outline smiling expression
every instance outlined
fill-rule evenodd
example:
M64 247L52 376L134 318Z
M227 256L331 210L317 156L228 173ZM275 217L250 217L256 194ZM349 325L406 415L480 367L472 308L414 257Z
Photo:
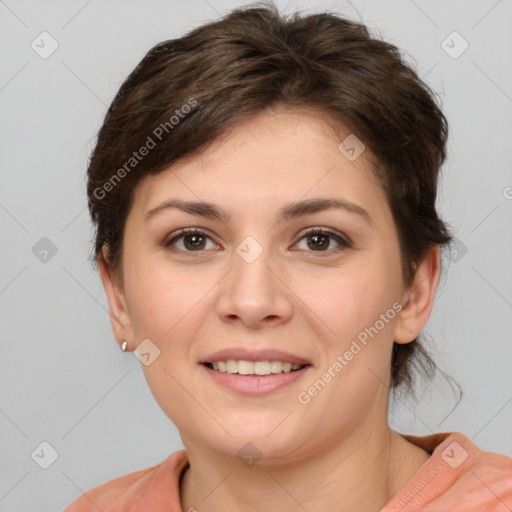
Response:
M398 237L392 215L382 188L368 168L369 149L352 162L337 147L350 130L336 132L313 110L273 109L242 122L199 157L184 160L139 182L125 226L123 246L123 302L127 311L123 321L135 344L147 338L160 350L159 358L142 369L157 402L186 438L196 438L221 451L234 452L249 440L278 457L292 459L316 449L365 420L370 412L384 415L392 348L398 316L388 321L360 352L305 406L296 398L323 375L359 335L404 296ZM294 372L265 375L232 375L212 367L230 359L257 362L299 360L306 366ZM255 368L242 363L244 370L254 374Z

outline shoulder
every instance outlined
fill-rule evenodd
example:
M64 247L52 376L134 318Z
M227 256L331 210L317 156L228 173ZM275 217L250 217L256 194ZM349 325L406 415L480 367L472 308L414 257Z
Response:
M453 470L459 470L460 475L461 474L477 468L491 467L500 470L512 483L512 457L499 453L483 450L463 434L459 432L454 432L447 434L437 434L442 440L435 450L435 453L439 455L446 465Z
M79 496L79 497L62 512L96 512L100 510L104 512L118 512L122 510L138 511L151 505L155 511L164 503L167 507L177 500L179 501L179 480L182 472L188 464L187 451L183 449L173 453L164 461L157 465L119 477L93 488ZM174 512L172 508L165 508L170 512ZM164 507L158 509L163 511Z
M496 512L503 510L512 509L512 458L503 454L483 450L460 432L444 432L422 437L408 435L404 437L427 450L432 455L414 477L396 497L384 508L381 512L410 512L420 510L427 512L455 510L459 512Z
M467 510L472 511L478 511L483 510L491 512L502 510L512 510L512 457L499 453L483 450L461 433L455 432L453 436L448 439L449 443L441 454L444 461L449 467L449 472L457 474L450 487L443 496L438 499L436 506L453 506L462 498L468 503Z

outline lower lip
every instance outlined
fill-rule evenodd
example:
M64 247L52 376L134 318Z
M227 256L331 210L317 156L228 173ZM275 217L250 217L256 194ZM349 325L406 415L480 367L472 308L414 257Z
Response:
M292 384L303 378L309 371L313 367L309 365L299 370L287 373L283 372L264 376L248 375L232 374L211 369L203 364L199 364L215 382L226 388L243 395L258 396L269 394Z

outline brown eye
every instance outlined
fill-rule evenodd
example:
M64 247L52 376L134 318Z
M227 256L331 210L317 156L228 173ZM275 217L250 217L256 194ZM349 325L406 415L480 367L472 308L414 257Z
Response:
M350 242L341 235L335 232L324 230L317 228L312 228L303 235L300 241L306 239L307 250L310 252L339 252L351 246ZM333 239L338 246L334 248L331 247Z
M203 249L205 245L205 239L204 235L200 234L193 234L191 235L185 235L182 237L184 242L184 246L188 249L192 250L199 249Z
M201 252L206 248L208 240L212 241L213 245L216 246L208 234L196 228L184 228L180 230L178 234L162 244L163 246L174 252ZM182 247L176 247L176 243L182 240Z

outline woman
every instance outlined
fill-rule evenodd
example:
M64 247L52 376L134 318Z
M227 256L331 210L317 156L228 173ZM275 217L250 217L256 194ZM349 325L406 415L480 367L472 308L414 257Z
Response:
M413 393L414 361L426 368L433 363L417 340L429 317L441 271L440 249L453 239L435 208L438 174L445 157L447 123L431 92L392 45L371 37L364 25L330 14L282 18L273 5L236 10L223 19L199 27L182 38L164 42L151 49L121 87L107 114L88 168L89 209L97 229L94 253L110 307L112 330L123 351L137 350L149 387L164 412L178 428L185 447L160 464L113 480L81 495L65 512L234 510L447 511L494 511L512 509L512 458L481 450L460 432L444 432L421 437L401 434L388 428L389 391L402 387Z

